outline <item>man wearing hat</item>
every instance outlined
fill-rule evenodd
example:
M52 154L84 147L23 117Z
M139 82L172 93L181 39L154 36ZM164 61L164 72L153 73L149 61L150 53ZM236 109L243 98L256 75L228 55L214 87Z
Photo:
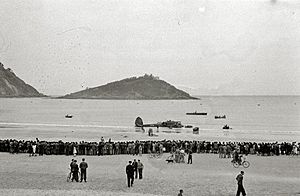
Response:
M129 163L126 167L126 171L127 177L128 187L132 187L134 180L134 169L132 165L132 161L129 161Z
M241 171L240 174L238 174L236 178L238 186L238 190L237 191L236 196L240 196L240 194L241 192L243 196L246 196L246 194L245 190L243 186L243 179L244 171Z
M79 166L81 171L81 177L80 182L82 182L84 180L86 183L86 175L87 171L86 173L88 166L89 165L85 162L85 158L82 158L82 161Z
M79 168L77 162L77 160L74 160L72 164L71 162L72 179L71 179L73 183L73 181L74 179L77 183L78 181L78 176Z

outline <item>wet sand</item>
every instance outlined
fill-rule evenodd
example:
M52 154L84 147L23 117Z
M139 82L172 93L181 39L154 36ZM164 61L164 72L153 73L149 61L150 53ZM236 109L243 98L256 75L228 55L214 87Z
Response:
M234 129L224 130L220 128L219 130L212 130L200 128L200 134L193 134L191 129L185 128L179 129L159 128L158 133L156 128L152 128L154 132L155 136L149 137L147 133L150 128L145 128L145 133L139 132L140 128L130 127L92 127L94 126L64 125L59 126L50 124L44 125L37 125L27 124L19 125L12 123L8 124L2 123L0 130L0 139L34 140L37 138L48 141L60 141L58 140L67 141L94 141L99 142L102 136L107 140L110 138L114 141L124 141L147 140L182 140L215 141L236 141L243 142L247 141L264 142L300 142L300 131L287 131L264 130L250 131Z
M229 159L219 159L217 154L193 154L193 164L166 164L165 158L169 155L165 154L161 159L156 159L150 158L146 155L140 156L125 155L105 156L84 156L89 164L88 173L88 182L84 183L66 182L66 177L68 173L68 166L73 156L55 155L30 157L26 154L22 154L14 155L6 153L0 153L0 160L1 165L0 170L1 175L0 182L0 195L105 195L122 195L126 196L131 195L135 196L142 195L177 195L179 189L184 189L184 195L235 195L237 186L235 177L241 170L245 170L244 183L247 195L300 195L300 156L279 156L265 157L254 155L250 155L246 158L252 165L248 168L234 168L231 164ZM136 180L132 188L128 188L126 183L125 168L129 160L133 160L134 158L139 159L144 163L144 179L140 180ZM77 156L76 158L79 162L83 156Z

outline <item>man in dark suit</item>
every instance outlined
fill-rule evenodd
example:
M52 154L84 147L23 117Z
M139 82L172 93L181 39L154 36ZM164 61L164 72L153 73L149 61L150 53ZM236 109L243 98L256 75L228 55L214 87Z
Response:
M71 163L70 167L71 165L72 176L72 183L74 179L77 183L78 181L78 176L79 168L77 162L77 160L74 160L73 163Z
M133 185L134 179L134 169L131 163L133 162L129 161L129 163L126 167L126 171L127 177L128 187L131 187Z
M132 164L134 171L135 175L135 179L137 179L138 174L138 170L137 166L138 166L136 159L135 158Z
M81 171L81 177L80 181L81 183L83 179L86 183L86 173L88 166L89 165L85 162L85 158L82 158L82 161L79 166Z
M241 192L243 196L246 196L246 194L245 190L243 186L243 179L244 171L241 171L239 175L237 175L236 180L237 180L238 188L236 195L236 196L240 196L240 194Z

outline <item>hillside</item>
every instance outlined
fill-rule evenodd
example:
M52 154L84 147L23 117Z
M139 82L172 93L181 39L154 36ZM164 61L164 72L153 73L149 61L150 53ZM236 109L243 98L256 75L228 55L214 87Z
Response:
M44 96L31 86L27 84L22 80L15 75L10 68L5 69L2 63L0 63L0 97L39 97Z
M69 94L60 98L69 98L74 99L78 98L97 99L144 99L148 100L155 99L197 99L192 97L187 93L183 91L178 89L166 82L150 75L145 74L144 76L140 77L134 77L121 80L106 84L98 87L92 88Z

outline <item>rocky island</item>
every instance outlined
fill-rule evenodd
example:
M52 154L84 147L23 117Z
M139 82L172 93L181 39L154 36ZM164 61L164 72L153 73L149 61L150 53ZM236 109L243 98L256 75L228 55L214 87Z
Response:
M26 84L23 80L16 76L10 68L5 69L3 64L1 62L0 65L0 97L40 97L44 96L44 95L40 93L34 88L28 84Z
M99 86L94 88L90 88L77 92L66 95L59 98L78 99L126 99L141 100L164 99L198 99L191 96L187 93L183 91L178 89L170 84L152 75L145 74L144 76L138 77L133 77L109 83L105 85Z

